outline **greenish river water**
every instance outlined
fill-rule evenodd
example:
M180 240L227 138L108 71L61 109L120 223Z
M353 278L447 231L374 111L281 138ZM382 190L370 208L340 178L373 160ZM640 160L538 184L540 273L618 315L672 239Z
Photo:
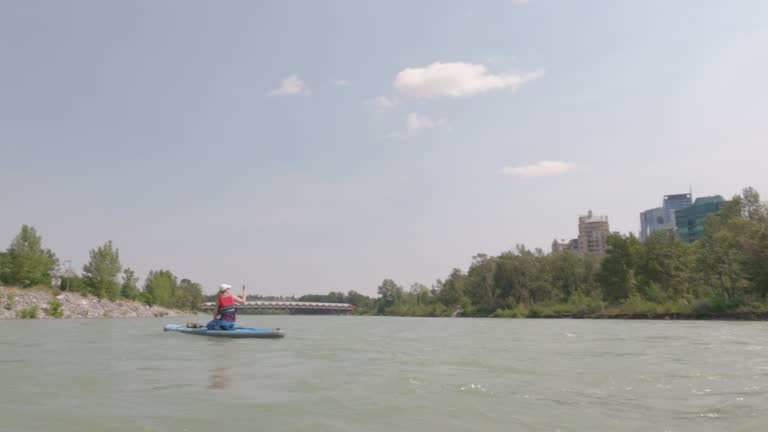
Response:
M764 323L655 321L451 319L320 316L242 316L242 325L283 328L285 340L226 340L161 331L165 322L204 321L208 316L170 319L140 319L0 321L0 431L12 431L398 431L768 431L768 325Z

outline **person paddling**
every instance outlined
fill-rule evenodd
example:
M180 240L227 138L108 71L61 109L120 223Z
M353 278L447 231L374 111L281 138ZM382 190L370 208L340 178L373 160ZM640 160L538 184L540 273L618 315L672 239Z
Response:
M210 330L220 329L225 330L230 330L235 327L236 317L236 303L246 304L245 286L243 286L242 299L230 293L231 286L227 284L222 284L219 288L216 304L214 310L213 320L208 323L206 327Z

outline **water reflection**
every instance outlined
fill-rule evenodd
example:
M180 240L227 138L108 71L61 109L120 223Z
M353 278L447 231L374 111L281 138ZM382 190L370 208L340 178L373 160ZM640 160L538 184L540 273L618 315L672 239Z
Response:
M217 389L219 390L228 388L231 384L231 368L227 367L225 368L216 368L211 371L209 389Z

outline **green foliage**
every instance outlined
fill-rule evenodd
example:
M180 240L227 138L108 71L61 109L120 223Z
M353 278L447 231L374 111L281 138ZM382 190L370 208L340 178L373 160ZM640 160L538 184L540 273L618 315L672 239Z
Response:
M202 290L200 285L188 279L184 279L180 282L177 282L177 277L167 270L150 271L145 281L143 292L139 294L139 299L147 305L157 305L169 308L175 308L189 310L194 310L203 300Z
M17 315L19 318L26 319L35 319L39 318L39 307L36 305L32 305L31 307L20 310Z
M203 296L201 285L188 279L182 279L173 293L173 307L177 309L195 311L202 301Z
M19 233L14 239L0 260L0 281L6 284L24 287L30 287L36 285L49 285L58 265L58 260L53 252L42 247L42 239L34 228L24 224Z
M61 286L63 290L68 291L75 292L83 294L89 294L89 289L86 285L84 279L78 276L74 275L72 276L66 276L62 277L62 281Z
M385 279L378 288L378 293L380 297L378 304L379 313L383 314L385 311L399 301L403 293L403 289L390 279Z
M151 293L144 291L143 291L139 293L138 301L145 304L148 306L152 306L156 304L156 303Z
M63 304L54 297L49 303L46 312L46 314L54 318L62 318L64 313L63 308Z
M606 298L611 302L621 301L635 294L637 282L636 278L637 268L641 253L642 243L633 235L626 237L619 234L611 234L608 238L608 248L600 270L597 275L597 279L603 290Z
M475 254L466 274L455 268L445 281L438 280L433 289L427 292L420 286L409 293L393 294L394 281L380 285L375 313L402 315L436 315L435 305L440 305L449 313L460 306L466 316L523 317L667 317L671 316L710 317L746 313L768 309L768 205L762 202L754 189L748 188L723 205L720 212L707 218L702 239L693 244L682 243L674 233L654 232L642 243L633 235L609 235L607 251L603 254L579 254L569 251L546 254L520 247L495 257L483 254Z
M15 307L15 294L12 292L8 292L7 295L6 302L5 300L4 308L9 311L13 310Z
M656 317L680 315L691 317L714 317L768 310L768 207L753 188L748 188L722 205L720 212L706 217L702 239L692 244L682 243L673 233L655 232L643 243L632 235L610 234L606 252L599 254L578 254L569 250L550 254L520 246L496 256L478 254L473 257L467 270L453 269L445 280L437 280L431 287L415 283L406 291L393 280L385 279L377 288L378 298L371 298L355 291L301 296L300 301L347 303L357 306L356 313L410 316L448 316L460 309L463 316L524 317ZM118 250L108 243L90 252L90 262L85 266L83 279L68 273L62 280L62 288L103 297L137 299L149 305L193 310L204 299L200 285L188 279L180 281L168 270L151 270L140 292L136 274L127 267L122 273L122 280L118 281L121 269ZM48 284L57 266L55 254L42 247L42 241L33 228L24 225L6 252L0 253L0 282L27 287L37 284ZM10 292L3 306L10 311L16 306Z
M112 242L108 241L102 246L90 251L90 260L83 268L83 278L90 293L95 295L100 298L106 297L112 300L116 300L120 295L121 287L117 279L122 269L119 258L119 250L113 248Z
M462 303L465 298L465 292L466 278L460 269L453 269L449 276L444 282L437 280L438 299L442 304L448 307L453 307Z
M123 278L120 292L122 297L131 300L136 300L139 296L140 292L138 288L138 278L133 270L127 267L123 271Z

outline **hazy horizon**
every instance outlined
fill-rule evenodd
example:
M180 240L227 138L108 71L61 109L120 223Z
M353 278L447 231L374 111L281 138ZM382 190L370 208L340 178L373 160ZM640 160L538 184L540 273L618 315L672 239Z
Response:
M46 246L80 272L90 250L112 239L124 266L132 267L143 280L150 269L169 269L177 276L202 283L207 293L223 282L263 295L295 295L355 290L372 296L385 277L407 287L416 281L429 285L456 267L466 269L475 253L499 254L520 244L549 251L551 240L575 238L579 214L608 215L612 231L638 233L640 212L660 205L664 195L693 191L694 197L721 195L727 199L750 185L768 197L768 173L761 164L768 156L766 110L768 106L768 2L731 2L498 1L475 4L442 1L361 3L345 1L279 3L171 1L100 2L5 1L0 6L0 249L5 249L24 223L36 227Z

